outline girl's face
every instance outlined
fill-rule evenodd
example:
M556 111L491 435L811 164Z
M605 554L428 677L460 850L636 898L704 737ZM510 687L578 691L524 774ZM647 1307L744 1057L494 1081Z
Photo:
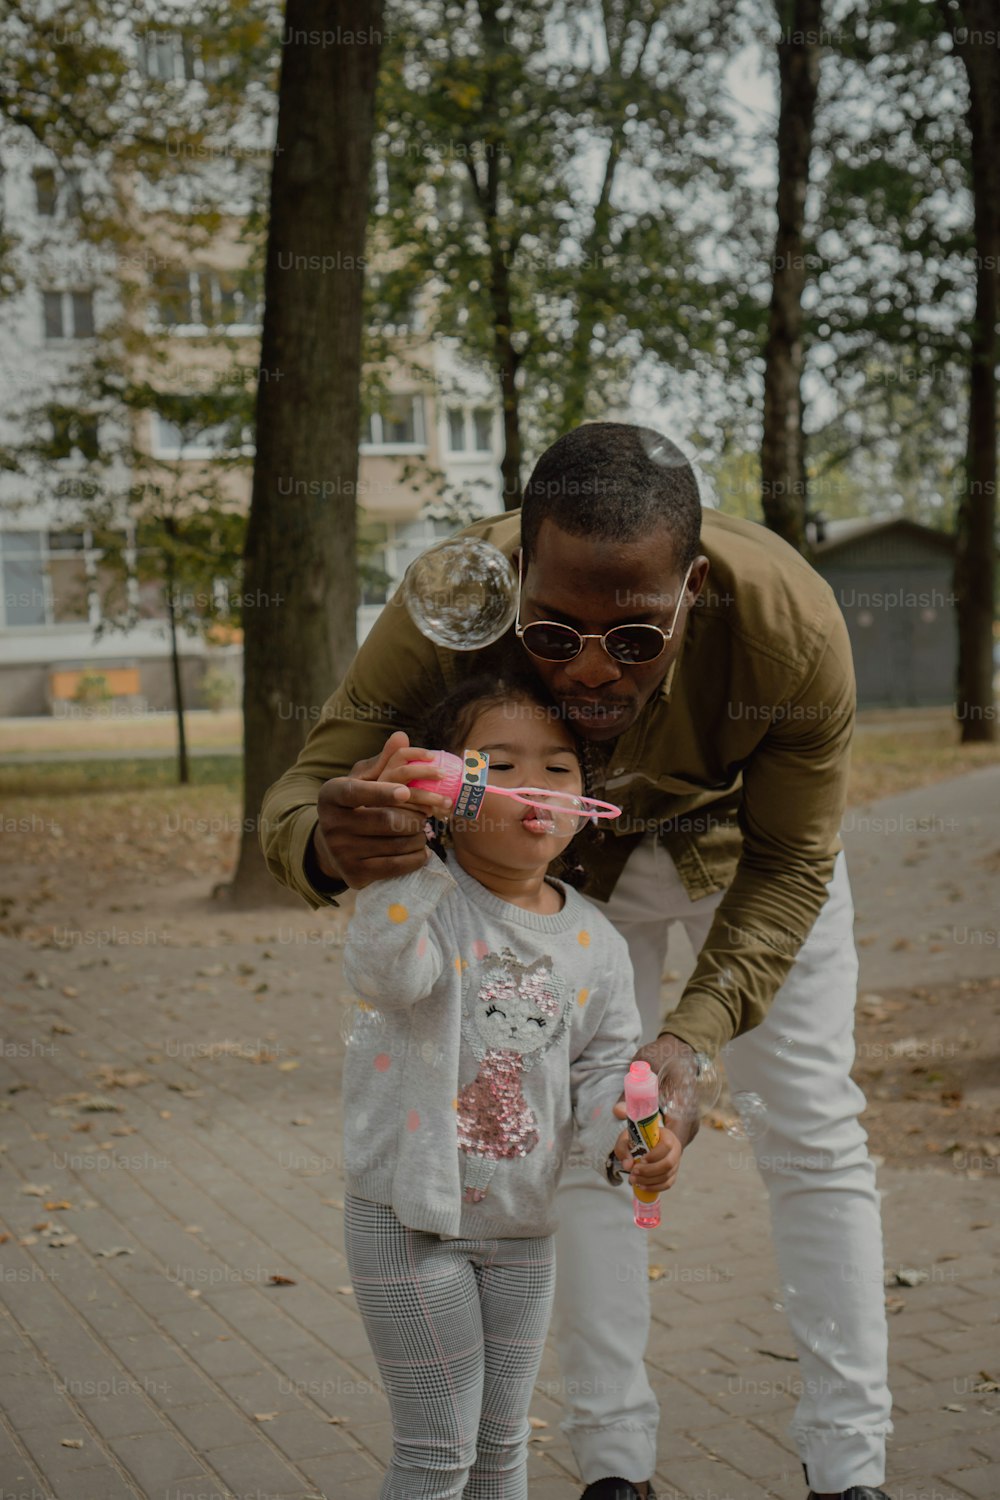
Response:
M571 735L559 719L551 717L541 705L514 700L484 710L471 725L465 745L450 747L459 755L467 746L489 753L488 783L508 787L531 787L582 794L582 775ZM506 870L531 870L544 867L565 848L582 825L582 820L486 794L478 819L456 818L451 819L452 842L458 855L464 849Z

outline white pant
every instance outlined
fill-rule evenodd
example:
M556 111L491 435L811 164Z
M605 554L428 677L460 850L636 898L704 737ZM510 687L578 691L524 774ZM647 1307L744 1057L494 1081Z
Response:
M835 1492L857 1485L879 1485L884 1477L885 1435L891 1431L879 1194L858 1116L866 1101L849 1076L854 1058L853 1020L859 967L853 937L853 906L844 853L839 854L823 908L763 1024L727 1045L722 1057L732 1092L754 1092L766 1103L768 1127L751 1145L769 1192L773 1239L787 1314L798 1353L803 1391L790 1429L814 1491ZM603 1184L591 1168L571 1166L560 1187L555 1334L570 1416L563 1422L585 1483L610 1474L641 1482L655 1472L658 1408L642 1360L649 1332L648 1239L632 1230L631 1193ZM664 846L649 836L632 853L608 903L598 903L629 943L645 1040L654 1039L662 1024L661 981L670 922L680 921L697 955L704 941L722 893L691 901ZM698 1171L696 1147L686 1169Z

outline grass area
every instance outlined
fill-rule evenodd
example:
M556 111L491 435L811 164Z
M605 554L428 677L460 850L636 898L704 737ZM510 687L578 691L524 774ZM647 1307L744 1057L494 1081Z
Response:
M84 717L0 719L0 755L15 755L50 752L77 752L83 757L87 751L127 751L160 749L167 755L176 749L176 719L173 713L138 714L97 710ZM222 749L238 746L242 740L242 714L237 708L218 712L190 711L185 714L185 728L189 747Z
M126 792L152 790L173 790L182 798L186 790L178 784L176 754L162 759L110 759L49 762L22 765L0 764L0 797L59 797L90 792ZM223 786L235 794L239 792L242 780L242 757L236 754L189 758L191 786Z
M964 745L957 743L957 730L951 723L926 729L897 731L887 724L884 731L872 727L854 738L848 804L854 806L954 777L985 766L1000 764L1000 743Z

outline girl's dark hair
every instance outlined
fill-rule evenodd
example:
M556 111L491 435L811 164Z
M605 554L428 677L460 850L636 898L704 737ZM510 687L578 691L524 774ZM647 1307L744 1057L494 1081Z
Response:
M468 736L477 718L485 711L511 701L535 705L551 718L560 720L565 726L580 764L584 795L591 795L588 779L588 764L582 743L554 700L549 697L543 685L537 678L509 669L501 675L480 673L466 678L437 704L428 710L416 728L416 743L425 748L447 750L460 755L468 745ZM586 875L576 849L579 832L553 863L553 873L567 884L578 888L585 883ZM447 857L442 837L444 825L432 820L433 833L432 848L443 859Z

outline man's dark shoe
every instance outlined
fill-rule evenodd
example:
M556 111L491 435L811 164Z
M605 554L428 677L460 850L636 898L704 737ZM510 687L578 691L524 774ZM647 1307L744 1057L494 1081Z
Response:
M631 1482L619 1477L610 1477L595 1481L588 1485L582 1494L581 1500L639 1500L640 1490ZM648 1500L657 1500L651 1483L648 1490Z
M840 1500L891 1500L883 1489L865 1486L854 1486L840 1493ZM815 1500L815 1493L810 1490L808 1500Z

